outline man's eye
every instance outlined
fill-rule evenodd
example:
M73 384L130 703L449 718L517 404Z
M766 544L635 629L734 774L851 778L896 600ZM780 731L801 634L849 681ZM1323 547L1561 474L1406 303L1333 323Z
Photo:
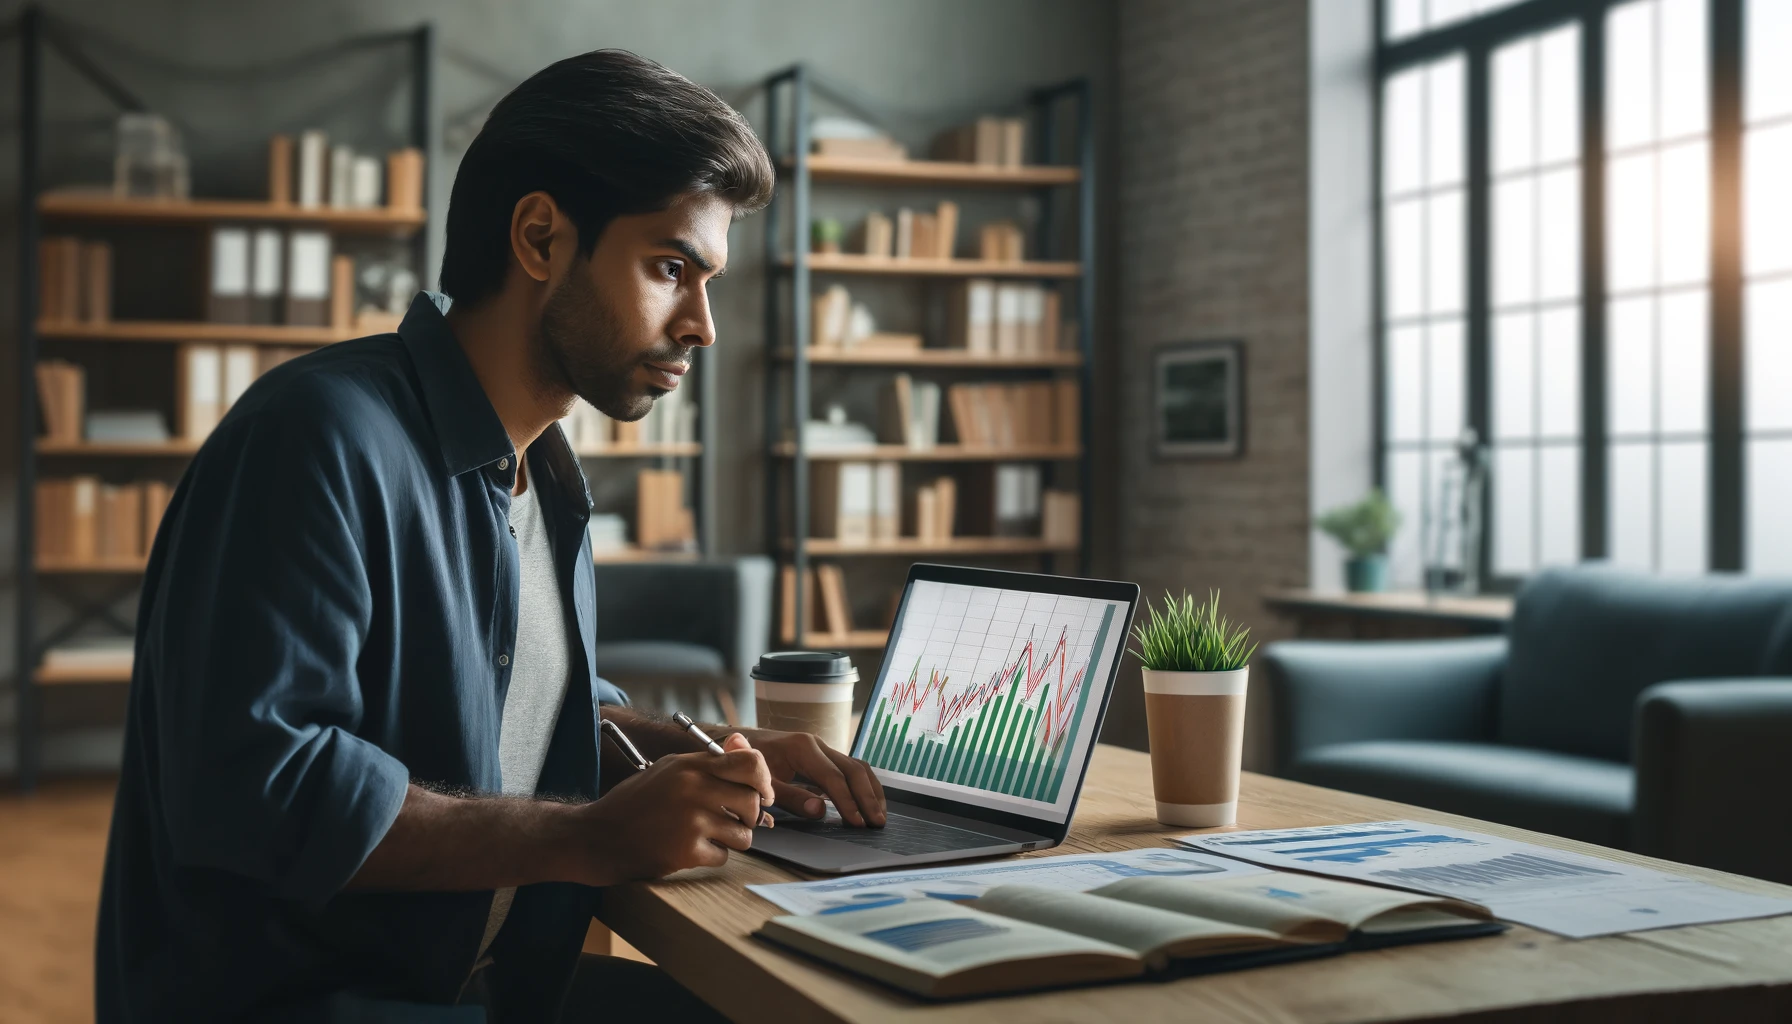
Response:
M660 264L660 268L664 274L670 278L676 279L681 275L682 269L682 263L672 260L663 260Z

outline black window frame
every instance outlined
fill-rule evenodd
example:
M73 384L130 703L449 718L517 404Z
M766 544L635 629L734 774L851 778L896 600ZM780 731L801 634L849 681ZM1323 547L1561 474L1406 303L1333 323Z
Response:
M1630 0L1531 0L1391 41L1385 39L1388 0L1376 0L1373 116L1374 260L1374 480L1385 490L1388 464L1386 361L1385 260L1383 175L1385 82L1399 72L1460 53L1465 62L1465 420L1485 444L1491 442L1490 262L1491 134L1489 73L1492 53L1502 45L1570 23L1579 24L1581 92L1581 560L1603 559L1609 554L1606 402L1605 28L1607 11ZM1745 531L1742 221L1743 57L1745 0L1708 0L1710 195L1708 571L1742 571ZM1492 488L1484 492L1479 557L1483 591L1512 591L1522 579L1492 576Z

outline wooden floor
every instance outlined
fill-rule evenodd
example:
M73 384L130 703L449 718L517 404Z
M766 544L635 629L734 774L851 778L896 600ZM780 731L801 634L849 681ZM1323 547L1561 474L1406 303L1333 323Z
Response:
M29 799L10 792L0 793L0 1022L7 1024L88 1024L92 1021L93 949L100 883L115 783L114 779L50 783ZM647 959L594 922L585 949L643 960Z
M29 799L10 792L0 795L0 1021L22 1024L85 1024L92 1021L93 947L101 874L115 782L108 779L50 783Z

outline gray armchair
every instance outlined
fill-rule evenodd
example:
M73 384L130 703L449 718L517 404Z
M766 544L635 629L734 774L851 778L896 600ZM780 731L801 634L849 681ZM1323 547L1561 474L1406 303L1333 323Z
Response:
M701 721L721 721L744 727L755 723L755 705L750 671L770 638L773 566L768 558L754 556L729 560L686 563L620 563L596 565L596 639L594 658L596 674L623 688L635 705L668 712L680 710Z
M1792 802L1784 793L1792 774L1792 583L1724 576L1668 579L1598 566L1540 573L1521 590L1506 637L1410 642L1285 642L1268 645L1262 658L1273 699L1278 775L1774 880L1792 881Z

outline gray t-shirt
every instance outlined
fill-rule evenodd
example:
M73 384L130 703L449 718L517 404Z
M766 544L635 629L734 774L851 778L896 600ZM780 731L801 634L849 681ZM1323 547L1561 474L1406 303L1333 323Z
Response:
M524 493L513 497L508 518L517 544L520 589L517 633L512 652L511 677L501 716L499 748L502 793L507 796L533 796L568 685L570 671L569 638L557 572L536 488L531 480ZM496 892L478 955L482 958L507 917L514 895L514 887Z

